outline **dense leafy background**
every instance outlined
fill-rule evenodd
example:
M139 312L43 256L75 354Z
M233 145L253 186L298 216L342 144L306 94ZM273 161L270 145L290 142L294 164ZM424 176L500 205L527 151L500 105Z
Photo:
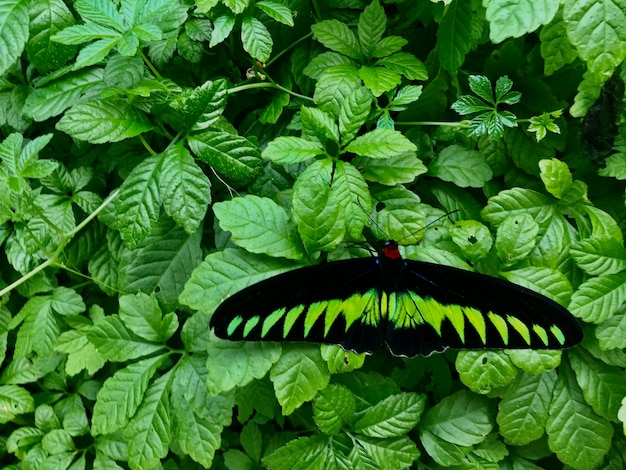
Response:
M0 309L0 465L4 468L54 469L179 468L393 468L525 469L570 467L578 469L625 468L626 376L626 271L624 187L626 176L626 125L621 124L626 28L626 0L258 0L0 0L0 222L2 299ZM395 359L383 351L365 358L328 345L230 343L213 337L207 326L220 299L263 278L303 265L367 253L356 248L366 226L380 238L393 237L406 246L405 256L496 274L555 298L585 324L586 339L580 347L564 352L451 351L426 358Z

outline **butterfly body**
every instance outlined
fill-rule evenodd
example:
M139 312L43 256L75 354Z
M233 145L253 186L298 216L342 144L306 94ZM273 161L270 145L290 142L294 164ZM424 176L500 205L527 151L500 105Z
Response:
M462 349L485 348L509 348L561 349L577 344L583 338L580 326L567 310L555 302L533 291L493 277L436 264L402 259L396 242L391 241L386 243L379 257L349 259L301 268L266 279L227 298L214 313L210 323L218 337L233 340L300 341L343 345L344 349L370 353L385 343L394 355L411 357L418 354L427 355L450 347Z

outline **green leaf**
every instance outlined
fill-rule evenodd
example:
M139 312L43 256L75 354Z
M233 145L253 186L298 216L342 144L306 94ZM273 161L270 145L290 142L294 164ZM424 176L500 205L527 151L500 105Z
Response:
M626 300L626 273L622 272L615 274L603 275L595 278L591 278L582 284L572 296L568 309L574 316L587 322L596 323L600 323L606 320L612 316Z
M3 52L0 55L0 76L3 76L10 67L16 63L23 51L29 36L29 20L28 1L24 0L2 0L0 3L0 48Z
M319 78L316 84L314 96L314 100L320 109L338 118L341 111L343 101L347 99L354 91L362 86L359 70L353 65L348 64L346 65L335 65L326 68Z
M358 60L362 60L362 52L356 36L345 23L333 19L331 20L324 20L312 25L311 28L315 39L331 50L345 55L351 58Z
M572 294L572 288L567 278L560 271L548 268L530 266L526 268L521 268L500 273L502 277L514 283L530 289L554 300L562 305L567 305Z
M527 214L519 214L521 215L507 217L500 225L497 230L496 242L495 246L498 257L504 264L510 266L526 258L532 252L536 245L536 238L539 232L539 226L532 217Z
M396 240L401 240L406 244L418 243L423 235L422 230L426 224L424 211L420 204L420 200L417 195L401 186L380 189L373 194L374 200L373 206L377 207L376 202L383 202L384 208L378 208L373 215L375 223L371 228L374 235L381 240L389 238Z
M479 222L472 220L461 220L456 222L449 232L451 240L461 249L462 255L473 263L487 256L493 244L493 240L490 232L488 228Z
M393 89L401 83L401 78L399 74L383 67L378 67L362 66L359 70L359 75L365 85L372 93L376 97L378 97L384 93Z
M367 211L371 205L371 199L368 186L358 169L354 166L348 163L342 161L338 161L335 168L333 184L333 190L336 194L336 199L344 201L345 215L350 214L346 221L346 229L348 234L355 239L361 238L363 229L367 221Z
M317 142L309 141L299 137L289 136L281 136L268 143L262 154L262 157L277 163L286 164L305 162L319 155L324 155L324 148Z
M127 425L136 412L144 398L144 394L148 388L148 383L158 368L168 356L162 355L142 360L131 364L120 370L106 380L98 393L95 405L93 409L92 426L91 431L94 436L101 434L110 434Z
M233 180L240 184L246 184L259 174L261 163L261 156L257 146L243 137L225 132L208 130L189 139L189 145L192 151L202 160L208 163L216 170L228 178Z
M609 422L595 414L585 400L571 370L567 367L561 366L550 406L549 416L546 426L550 450L556 454L560 461L577 469L590 469L600 464L610 447L613 434L613 428Z
M85 332L74 330L62 332L54 346L55 351L68 354L65 366L65 370L68 375L73 376L85 369L91 375L95 374L98 370L102 368L106 362L105 357L99 353L94 344L89 341Z
M324 389L320 393L315 399L313 403L313 414L315 422L322 432L328 435L338 435L341 429L353 420L356 409L356 401L354 396L346 387L339 385L330 385Z
M617 273L626 269L626 250L622 244L611 237L590 237L580 240L571 246L570 254L578 266L587 273L592 275L611 274Z
M253 253L259 253L299 260L303 258L303 252L296 228L289 218L285 210L270 199L250 195L214 204L213 210L223 229L231 232L231 239L238 245Z
M149 157L135 167L122 184L119 195L115 202L116 222L119 228L121 237L128 248L132 249L152 231L153 226L157 221L160 211L161 196L159 191L160 169L161 158L157 155Z
M429 174L437 177L445 181L451 182L461 187L481 187L492 178L492 172L489 166L485 162L483 157L477 150L469 150L454 144L443 149L429 167Z
M50 353L60 333L60 329L52 309L52 305L50 296L37 296L29 300L20 311L17 315L24 317L24 322L21 326L18 332L15 344L15 356L17 357L29 355L33 351L37 352L40 356L44 356Z
M520 0L513 3L508 0L484 0L483 3L486 9L486 17L490 25L490 39L496 43L502 42L506 38L522 36L533 31L542 25L550 22L557 12L561 2L549 0Z
M487 398L473 394L468 391L459 391L444 398L436 405L426 412L422 419L420 430L426 431L448 442L461 446L471 446L479 444L492 431L494 424L492 406Z
M281 3L275 1L269 0L256 1L255 6L259 8L269 16L279 22L288 26L294 27L293 15L290 9L286 6Z
M66 430L60 429L53 429L43 437L41 443L44 450L51 454L58 454L62 452L70 452L76 449L75 448L71 435Z
M121 31L124 25L124 21L118 12L114 3L107 0L77 0L76 5L76 9L83 19L87 21L99 24L116 29Z
M86 307L80 295L75 290L65 287L58 287L52 292L51 301L51 308L57 313L61 315L78 315L85 311Z
M360 419L355 423L353 427L356 432L371 437L382 438L399 437L406 434L416 426L424 410L426 402L426 396L414 393L404 393L390 396L373 406L365 410Z
M215 18L213 25L213 30L209 44L209 47L212 48L225 40L229 36L232 31L235 24L235 16L228 12Z
M382 37L385 31L387 19L384 10L380 5L378 0L374 0L371 4L365 7L359 17L358 26L358 38L361 49L366 57L371 57Z
M506 351L513 364L517 367L530 374L540 374L554 370L559 365L561 361L562 352L559 350L539 350L522 349Z
M0 385L0 423L5 423L13 421L16 416L23 414L35 411L34 400L30 393L23 388L16 385Z
M544 433L552 394L557 378L556 372L537 375L521 374L510 384L500 402L498 409L497 421L501 435L512 445L519 446L527 444L540 438Z
M611 421L616 421L623 397L626 396L626 375L621 371L600 361L581 348L577 348L568 355L571 366L574 371L586 402L590 405L597 414Z
M481 212L481 217L486 221L497 227L509 216L518 216L525 213L531 216L536 221L541 224L555 215L555 208L553 200L546 196L538 192L529 189L521 188L514 188L502 191L497 195L490 198L488 204Z
M204 129L216 123L221 116L226 106L227 98L228 97L226 80L218 79L220 80L208 80L200 86L193 89L190 94L179 101L173 103L174 107L180 109L183 115L184 122L183 122L185 129Z
M596 74L603 74L604 71L612 70L626 58L626 32L622 26L626 21L626 2L622 0L607 0L601 9L597 9L597 4L591 0L566 0L563 9L564 19L567 25L567 34L570 41L576 48L579 56L586 61L590 72Z
M371 109L372 99L371 95L366 88L362 87L355 90L340 104L339 121L339 131L341 135L341 142L345 144L351 141L357 134L366 121Z
M418 148L399 131L388 129L382 129L378 128L368 132L356 138L347 146L345 150L361 156L380 159L389 158L400 155L406 152L415 152Z
M381 58L392 55L402 49L408 42L406 39L400 36L388 36L383 38L379 41L371 55L373 57L377 58Z
M620 313L613 316L599 325L596 330L596 336L599 342L600 348L603 350L609 350L616 349L620 350L626 347L626 315L620 312Z
M541 48L541 54L544 59L549 59L544 61L544 72L546 76L549 76L566 65L574 61L578 56L576 49L568 39L567 34L567 23L557 16L554 21L542 28L540 32Z
M455 366L459 374L461 381L476 393L485 394L489 393L493 390L507 385L515 379L518 371L507 355L500 351L460 351L456 359ZM456 443L460 445L466 445L468 444Z
M346 230L344 201L339 200L341 195L332 185L333 162L329 159L317 161L306 169L298 178L294 186L292 196L292 214L297 224L298 231L308 252L332 249L342 241Z
M295 439L280 447L264 457L262 461L264 465L273 470L285 470L301 468L307 468L313 470L321 470L325 468L325 464L331 451L329 447L330 442L327 436L314 435L309 437L302 437Z
M203 312L211 313L221 303L222 299L264 279L288 270L294 268L294 264L273 258L249 254L243 250L237 250L229 248L222 251L209 254L201 264L194 270L179 299L182 304Z
M558 199L561 199L563 196L571 186L572 182L572 177L567 164L556 159L552 159L550 160L542 160L539 162L540 176L548 192Z
M471 449L470 447L462 447L449 442L434 435L427 431L420 429L420 440L426 451L437 464L447 467L455 465L461 465L466 463L467 455Z
M242 21L241 37L244 49L254 58L262 62L266 62L269 60L273 44L273 39L266 27L261 21L251 16L245 16Z
M59 130L65 132L74 138L95 144L115 142L137 136L154 128L143 113L123 103L110 103L106 101L90 101L83 103L78 103L68 110L55 126Z
M358 168L362 168L363 176L366 180L376 182L388 186L394 186L398 184L404 184L413 182L418 176L427 172L427 168L414 152L406 152L406 153L385 159L362 157L358 157L352 160L352 164Z
M97 349L99 353L109 360L122 362L148 355L160 350L165 346L162 344L157 344L149 343L141 338L136 336L130 331L126 327L118 315L110 315L99 321L90 329L87 336L89 340Z
M332 374L339 372L349 372L362 367L365 360L365 354L358 354L351 351L347 351L340 346L327 344L321 344L321 353L323 358L327 363L329 370Z
M130 466L136 468L151 468L158 464L167 455L171 437L171 425L169 393L171 384L172 369L158 378L148 387L137 411L124 430L124 437L128 442L128 454Z
M303 346L283 347L283 352L279 359L271 368L270 377L276 393L276 397L281 405L283 414L290 415L305 402L310 400L329 383L330 374L320 354L319 347Z
M428 72L423 62L422 62L413 55L405 52L398 52L382 58L377 61L375 65L384 67L396 73L401 75L410 80L419 80L424 81L428 79Z
M420 457L420 452L414 442L407 437L402 437L386 439L380 439L363 436L359 436L355 439L356 443L351 453L351 460L357 464L352 468L366 468L377 469L381 468L396 469L400 469L409 468L413 462ZM366 461L369 465L365 466Z
M243 387L255 379L262 379L274 364L278 361L281 355L281 344L275 344L259 342L238 342L224 341L215 339L210 342L207 349L206 367L208 374L206 381L206 387L209 393L214 395L231 390L235 387Z
M135 295L124 295L119 298L119 316L123 323L134 333L146 340L157 342L167 340L173 332L169 326L169 322L163 318L162 312L156 299L143 293ZM175 332L176 327L172 328Z
M302 124L302 137L305 139L312 139L318 141L327 146L331 141L335 143L339 143L339 134L338 127L334 118L327 113L317 108L302 106L300 116Z
M476 16L472 11L470 3L464 2L452 2L446 9L437 32L437 50L443 69L453 72L459 69L463 63L467 54L476 42L475 38L476 34L473 30L477 29L477 23Z

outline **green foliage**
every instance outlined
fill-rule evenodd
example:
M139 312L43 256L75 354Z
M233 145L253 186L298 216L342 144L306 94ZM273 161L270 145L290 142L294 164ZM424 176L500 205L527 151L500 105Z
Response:
M0 464L4 468L286 468L575 468L622 468L625 424L626 270L625 226L626 128L620 115L618 133L604 168L595 167L580 140L580 123L612 75L624 77L626 0L341 1L269 0L0 0L0 241L4 253L0 277ZM450 351L438 356L399 359L381 351L368 358L331 345L226 342L208 330L210 316L224 298L255 282L303 265L369 254L357 248L367 233L400 241L406 257L484 272L533 289L566 306L585 326L585 342L572 351Z

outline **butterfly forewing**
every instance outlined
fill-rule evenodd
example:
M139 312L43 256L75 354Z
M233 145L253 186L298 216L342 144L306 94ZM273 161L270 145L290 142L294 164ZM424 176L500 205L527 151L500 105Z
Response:
M351 259L302 268L273 277L242 290L224 301L212 316L211 325L219 337L234 340L299 341L337 344L358 352L371 352L385 342L393 354L400 356L428 355L445 349L508 348L560 349L573 346L582 340L582 331L578 323L567 310L551 300L530 290L499 279L446 266L383 256L379 258Z

